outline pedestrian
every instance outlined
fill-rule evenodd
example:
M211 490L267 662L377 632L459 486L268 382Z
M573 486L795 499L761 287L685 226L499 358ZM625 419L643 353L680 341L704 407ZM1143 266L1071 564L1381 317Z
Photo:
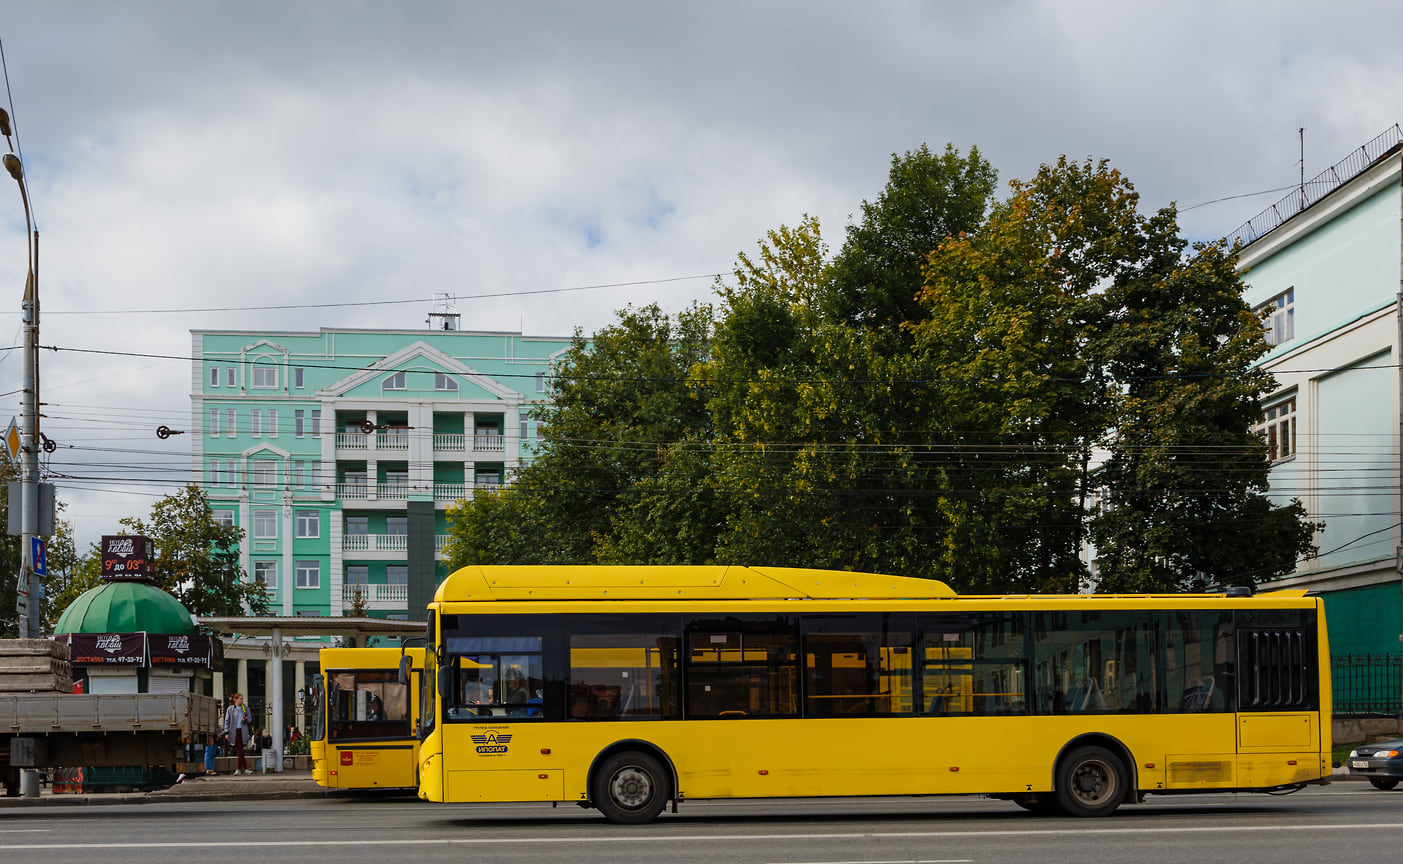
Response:
M208 734L204 749L204 767L206 776L210 776L218 774L215 769L216 737L212 734Z
M241 773L251 775L245 755L246 742L251 742L252 733L250 717L244 703L243 694L235 692L230 698L230 703L226 711L224 721L224 730L228 736L237 758L235 776Z

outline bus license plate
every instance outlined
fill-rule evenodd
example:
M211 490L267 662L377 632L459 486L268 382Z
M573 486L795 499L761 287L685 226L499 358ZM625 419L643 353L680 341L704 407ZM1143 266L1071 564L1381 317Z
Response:
M1369 765L1368 760L1351 760L1351 767L1357 769L1367 769Z

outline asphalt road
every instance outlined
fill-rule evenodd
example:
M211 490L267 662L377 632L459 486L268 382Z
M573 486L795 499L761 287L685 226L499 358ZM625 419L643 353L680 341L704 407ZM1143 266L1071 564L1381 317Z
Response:
M1135 862L1174 864L1391 861L1403 856L1403 791L1380 792L1359 783L1343 783L1284 796L1232 795L1155 798L1103 820L1075 820L1033 816L1008 803L973 797L689 802L651 826L612 826L592 811L545 805L430 805L408 798L345 798L157 804L134 806L20 808L0 811L0 859L7 864L181 864L224 861L230 864L436 862L623 864L629 862L781 864L900 864L947 862L1033 862L1037 864Z

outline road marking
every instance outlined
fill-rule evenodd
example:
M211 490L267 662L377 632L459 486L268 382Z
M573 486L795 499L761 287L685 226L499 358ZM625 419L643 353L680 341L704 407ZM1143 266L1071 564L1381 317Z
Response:
M973 859L882 859L884 860L856 861L823 861L801 862L767 862L767 864L972 864Z
M48 833L54 829L0 829L0 833Z
M306 840L239 840L238 846L262 848L360 846L432 846L549 845L591 843L686 843L728 841L739 842L799 840L883 840L1045 836L1095 836L1202 833L1226 833L1340 830L1402 830L1403 822L1389 823L1372 822L1344 824L1324 823L1210 827L1179 826L1159 828L1089 829L1039 829L975 831L872 832L714 835L700 834L640 836L633 832L622 832L614 836L582 835L538 838L498 838L388 839L358 838L338 842L326 839ZM14 850L92 849L228 848L227 841L181 841L168 842L114 843L11 844L5 847Z

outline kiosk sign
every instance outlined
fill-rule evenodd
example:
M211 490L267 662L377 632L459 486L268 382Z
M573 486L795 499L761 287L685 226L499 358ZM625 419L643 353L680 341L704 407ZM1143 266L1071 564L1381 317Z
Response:
M105 580L146 579L150 577L150 566L153 550L153 543L149 538L139 535L104 535L101 539L101 578Z

